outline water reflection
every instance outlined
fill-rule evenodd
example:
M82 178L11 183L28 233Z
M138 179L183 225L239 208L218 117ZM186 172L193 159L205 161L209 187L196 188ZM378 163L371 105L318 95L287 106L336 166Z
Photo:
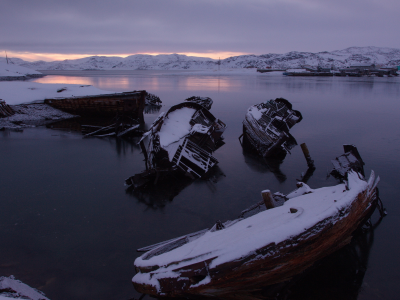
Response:
M51 72L47 76L33 80L39 83L54 83L92 85L104 90L115 91L148 90L152 91L157 90L166 90L171 91L175 90L192 91L228 91L234 88L240 88L245 83L241 80L234 80L234 76L209 76L200 74L188 75L182 72L176 71L174 76L168 74L158 73L152 74L149 72L146 73L138 71L123 72L117 71L64 71L62 75L52 75L58 72ZM65 76L65 73L70 74L69 76Z
M243 149L243 154L245 163L249 166L251 170L260 173L268 173L270 172L274 174L278 182L282 183L287 180L287 176L281 171L280 167L286 157L286 153L282 153L279 157L264 158L254 154L254 153L244 150Z
M159 112L162 106L150 105L146 105L144 109L144 113L147 114L155 114Z
M299 275L290 282L283 285L265 289L261 294L264 297L273 295L278 299L293 300L308 299L312 300L322 299L335 300L339 299L350 300L354 300L358 299L364 277L366 273L371 249L374 242L374 231L380 223L380 219L375 225L368 228L362 228L355 234L350 244L322 260L303 274Z
M204 177L195 180L178 171L165 172L157 177L153 176L150 182L134 189L132 185L125 190L127 194L137 199L141 203L145 204L150 209L155 210L162 209L178 195L183 190L194 182L204 184L212 191L216 190L215 184L225 175L219 167L215 165Z
M68 131L73 131L78 132L83 134L85 125L105 127L113 123L113 119L109 118L85 117L78 117L76 118L59 121L46 125L47 128L55 130ZM101 138L97 137L93 137L108 143L115 149L118 156L124 156L131 155L135 151L140 151L140 147L137 143L140 141L141 133L143 130L141 130L139 134L134 134L129 136L125 136L121 138L117 137L105 137ZM141 125L141 129L144 129L144 125Z

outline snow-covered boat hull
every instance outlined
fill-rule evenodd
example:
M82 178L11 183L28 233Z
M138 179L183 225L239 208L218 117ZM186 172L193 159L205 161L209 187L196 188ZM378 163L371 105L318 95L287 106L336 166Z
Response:
M154 122L148 132L146 132L140 142L140 147L145 158L146 168L146 176L151 172L157 175L162 172L178 171L183 173L193 179L200 178L209 172L218 162L216 158L211 155L214 151L224 144L222 136L226 126L222 121L215 117L203 106L194 102L187 101L176 105L172 107L165 113L160 114ZM135 187L141 186L137 178L143 177L140 174L126 179L126 184Z
M375 179L373 171L367 183L359 172L349 171L347 182L336 186L312 190L305 183L299 183L298 189L286 196L290 199L281 206L263 211L249 217L227 222L223 224L216 224L212 229L179 238L147 248L147 252L135 261L137 273L133 278L133 284L137 291L159 297L178 297L196 295L223 297L287 281L308 268L316 262L348 244L351 240L353 234L373 212L378 200L376 189L379 178Z

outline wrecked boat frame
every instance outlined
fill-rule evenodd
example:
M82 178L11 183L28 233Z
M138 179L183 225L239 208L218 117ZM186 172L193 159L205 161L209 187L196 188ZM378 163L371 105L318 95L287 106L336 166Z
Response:
M218 163L217 159L211 154L225 143L221 139L226 126L222 121L215 117L203 106L197 103L188 101L173 106L165 113L161 113L158 118L154 121L149 130L143 136L139 143L145 159L146 171L131 177L126 180L126 184L130 186L136 187L140 186L156 175L156 182L160 174L175 171L181 172L193 179L199 178L206 174L210 169Z
M369 219L376 207L380 208L381 218L384 214L382 204L378 196L377 185L380 179L372 172L367 182L363 175L352 168L353 163L340 164L339 172L348 167L343 182L335 186L312 189L304 183L298 183L296 190L286 195L279 193L272 194L269 190L262 191L262 201L243 211L237 220L216 223L213 227L140 249L144 254L135 260L136 274L131 281L138 292L161 298L166 297L187 297L194 296L227 297L232 294L238 297L242 293L285 282L312 266L314 263L350 243L354 232ZM358 155L351 149L346 154L334 160L334 167L338 167L337 162L351 160ZM356 168L362 166L362 162L358 162Z
M300 112L292 109L292 104L287 100L283 98L278 98L276 99L254 105L249 108L245 116L243 123L243 132L239 139L243 147L246 149L254 151L259 155L266 158L281 153L290 153L290 151L297 143L293 136L288 132L294 125L302 120L302 116Z

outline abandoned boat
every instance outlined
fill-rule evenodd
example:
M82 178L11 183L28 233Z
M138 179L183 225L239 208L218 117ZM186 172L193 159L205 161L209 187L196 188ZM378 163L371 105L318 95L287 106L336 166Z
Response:
M161 100L159 97L153 94L149 93L148 92L145 98L145 105L157 106L161 106L162 101Z
M143 248L137 250L145 253L135 260L136 274L131 281L138 292L158 297L177 297L202 296L223 297L234 294L239 295L243 292L285 282L310 267L317 261L329 255L350 242L354 233L371 215L380 202L377 192L378 177L372 171L368 181L358 172L350 168L343 183L334 186L312 189L304 183L299 182L296 190L286 195L279 193L272 194L269 190L262 191L263 200L246 210L235 221L218 222L211 228ZM339 169L352 165L344 163ZM335 161L341 160L340 156Z
M240 142L245 149L253 150L263 157L268 157L276 155L279 153L290 153L290 151L297 143L293 136L289 133L289 129L302 120L302 116L300 112L292 109L292 104L287 100L283 98L279 98L254 105L249 108L243 122L243 134L239 137L244 139Z
M156 175L156 182L160 174L164 174L172 171L177 171L182 172L193 179L202 177L214 166L218 163L217 159L211 155L214 151L223 145L222 136L226 126L222 121L215 117L203 106L194 102L188 101L176 105L170 108L167 113L161 113L151 126L150 130L145 133L140 141L140 146L145 157L146 171L131 177L126 180L126 185L137 187L143 185Z
M207 109L208 110L210 110L212 106L213 102L212 98L207 97L193 96L186 99L184 100L186 101L196 103L201 105Z

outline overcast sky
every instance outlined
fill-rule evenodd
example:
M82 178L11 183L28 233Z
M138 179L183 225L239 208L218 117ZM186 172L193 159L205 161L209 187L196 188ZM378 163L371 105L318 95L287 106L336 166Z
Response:
M282 53L293 51L308 51L313 52L339 50L352 46L375 46L400 48L399 30L400 26L400 0L394 0L145 0L1 0L0 19L0 50L5 51L12 57L36 54L36 57L62 58L51 54L75 55L125 55L139 53L187 53L193 55L223 56L247 53L251 54Z

